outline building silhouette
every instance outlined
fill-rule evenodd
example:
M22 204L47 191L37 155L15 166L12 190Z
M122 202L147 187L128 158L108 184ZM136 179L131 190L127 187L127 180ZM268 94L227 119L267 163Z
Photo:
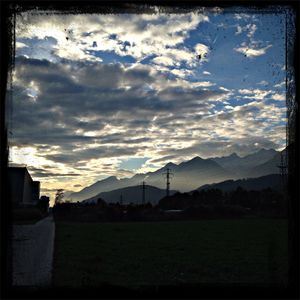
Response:
M8 167L8 185L9 195L10 199L14 205L25 206L30 205L34 205L38 203L40 195L40 181L33 181L26 167Z

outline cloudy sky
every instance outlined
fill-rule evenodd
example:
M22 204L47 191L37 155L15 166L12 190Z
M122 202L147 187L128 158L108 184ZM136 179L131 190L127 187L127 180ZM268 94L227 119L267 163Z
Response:
M33 178L40 181L44 193L59 188L76 191L100 179L113 175L120 177L130 176L135 172L145 172L156 169L171 161L175 163L190 159L197 155L204 158L228 155L235 152L242 157L261 148L281 150L285 145L286 106L285 101L285 13L264 13L235 10L223 11L213 9L180 14L167 14L160 12L153 14L81 14L76 15L46 14L34 11L18 15L16 21L16 56L12 87L9 91L11 102L9 117L10 125L10 161L16 164L26 164Z

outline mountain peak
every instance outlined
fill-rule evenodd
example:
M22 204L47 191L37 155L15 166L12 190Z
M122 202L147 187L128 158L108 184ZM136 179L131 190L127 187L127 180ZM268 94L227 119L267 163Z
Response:
M233 152L230 156L229 154L229 157L234 158L240 158L235 151L234 154Z
M106 178L101 181L107 181L105 182L110 181L118 181L118 178L115 176L110 176Z
M273 152L271 153L275 152L273 153L277 152L273 149L268 149L262 148L258 151L256 152L259 153L264 153L271 152L269 153Z
M166 164L165 167L169 167L168 168L172 167L176 167L177 165L171 162L170 162Z
M191 162L202 161L205 159L200 158L202 157L197 156L193 158L189 161Z
M210 161L209 159L202 159L201 157L197 156L191 159L192 160L185 161L179 164L178 166L183 166L188 167L193 166L195 167L201 165L205 162L206 162L206 163Z

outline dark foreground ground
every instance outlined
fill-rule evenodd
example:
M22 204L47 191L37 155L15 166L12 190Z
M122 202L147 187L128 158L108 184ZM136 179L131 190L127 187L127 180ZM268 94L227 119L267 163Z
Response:
M54 240L55 226L52 216L49 216L39 221L34 223L24 225L13 225L12 248L13 252L12 267L12 283L14 287L27 286L46 287L51 285L51 277L53 254Z
M288 259L288 252L287 221L283 219L240 219L236 220L216 220L165 222L95 223L80 223L56 222L56 234L53 279L53 286L69 286L73 287L92 286L98 287L104 284L109 284L134 288L144 286L156 286L190 284L212 285L263 286L283 286L287 285Z

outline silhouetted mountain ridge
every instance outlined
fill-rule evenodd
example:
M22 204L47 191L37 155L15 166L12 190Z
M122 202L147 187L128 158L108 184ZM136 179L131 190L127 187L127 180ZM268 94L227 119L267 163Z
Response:
M232 191L239 187L243 188L247 190L260 190L268 188L271 188L275 190L281 190L282 188L282 183L281 178L279 174L272 174L264 176L263 176L256 178L251 178L235 180L227 180L222 182L211 184L207 184L200 187L196 190L205 190L214 188L215 189L219 189L223 191L224 192Z
M236 179L238 178L253 177L253 173L251 170L255 167L263 164L267 162L273 158L278 152L273 149L261 149L256 152L243 157L239 157L238 155L234 153L228 156L224 157L216 157L212 159L224 168L233 172L236 174ZM262 172L257 172L257 176L260 176L268 174L275 173L274 171L267 173L262 170Z
M142 204L142 187L139 185L135 186L127 187L106 192L99 193L99 194L89 199L83 201L83 203L96 203L99 198L103 199L107 203L113 203L120 202L122 198L122 204L131 204L129 203L138 204ZM157 204L160 199L166 195L166 191L153 186L145 185L145 203L149 202L152 204ZM170 189L170 195L173 195L176 191Z
M278 172L278 165L280 161L280 153L272 149L261 149L256 152L240 158L235 152L228 156L204 159L198 156L194 157L190 160L184 161L178 164L169 162L163 167L157 170L143 174L136 174L129 178L125 178L119 179L115 176L111 176L97 182L85 188L78 192L72 193L69 198L75 201L79 201L93 197L101 193L123 188L140 185L142 181L146 181L147 185L153 186L161 189L165 189L165 174L168 167L173 174L171 181L171 187L182 192L188 192L206 184L210 184L225 181L230 179L235 180L243 178L258 177Z

